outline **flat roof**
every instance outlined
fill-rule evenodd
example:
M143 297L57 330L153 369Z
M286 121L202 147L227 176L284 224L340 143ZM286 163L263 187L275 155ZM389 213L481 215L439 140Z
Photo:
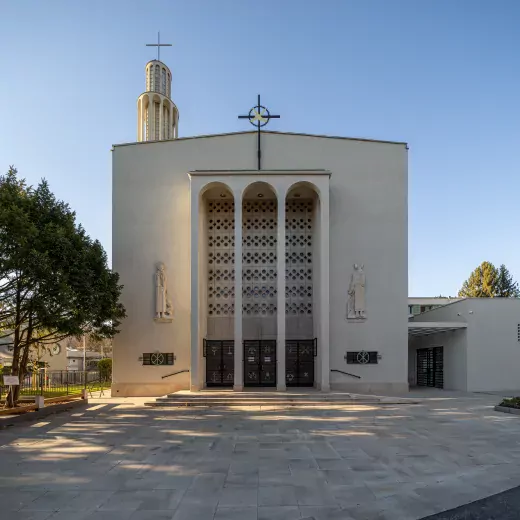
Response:
M463 322L408 322L408 332L409 336L425 336L440 333L463 329L467 329L467 323Z
M408 145L406 142L396 141L381 140L365 138L338 136L333 136L317 134L312 134L289 132L271 131L267 130L261 132L264 134L273 134L308 137L330 139L338 139L354 141L400 145L405 146L408 150ZM141 145L153 143L163 143L180 141L193 139L197 139L247 134L256 134L258 131L241 131L239 132L234 132L183 137L173 139L153 141L131 142L127 143L113 144L113 148L122 146Z

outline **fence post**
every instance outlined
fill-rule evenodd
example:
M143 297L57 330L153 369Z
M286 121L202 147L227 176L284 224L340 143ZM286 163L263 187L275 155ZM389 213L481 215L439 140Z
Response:
M40 369L39 371L40 383L40 395L43 396L44 396L44 369Z

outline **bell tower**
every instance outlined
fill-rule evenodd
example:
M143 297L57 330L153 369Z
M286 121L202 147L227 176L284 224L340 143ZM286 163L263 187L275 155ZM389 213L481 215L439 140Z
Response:
M147 46L156 46L158 51L157 59L149 61L145 66L146 82L146 91L140 95L137 101L137 142L154 141L174 139L178 137L178 128L179 112L171 97L171 87L172 77L170 69L160 60L160 47L165 46L171 46L171 44L161 44L159 35L157 44L147 44Z

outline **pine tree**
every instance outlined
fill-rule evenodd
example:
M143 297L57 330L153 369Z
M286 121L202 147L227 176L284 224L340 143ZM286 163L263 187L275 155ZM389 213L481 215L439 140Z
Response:
M489 262L485 261L473 271L468 279L463 284L458 294L459 297L495 297L498 277L499 273L495 266Z
M485 261L473 271L468 279L463 284L458 294L459 297L495 297L520 298L520 291L517 281L516 283L503 263L498 270L492 263Z
M518 286L518 283L513 280L512 276L504 264L502 264L499 269L498 274L496 288L496 297L516 298L520 298L520 290Z

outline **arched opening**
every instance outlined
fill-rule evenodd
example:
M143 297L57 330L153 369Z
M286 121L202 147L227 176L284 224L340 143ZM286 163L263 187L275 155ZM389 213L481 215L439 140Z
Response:
M203 190L199 207L199 217L200 229L199 240L200 320L204 334L205 383L207 387L232 387L234 380L234 331L235 309L235 238L234 197L229 187L222 183L212 183Z
M255 182L247 187L243 194L242 207L242 334L244 346L244 386L276 386L276 349L277 327L277 200L275 190L266 182Z
M285 295L285 332L286 344L285 348L286 386L314 386L315 382L318 328L317 284L315 282L319 272L319 240L317 236L319 208L319 197L315 186L307 182L300 182L293 185L287 192L285 204L286 215L285 224L285 264L286 268Z
M171 137L170 126L171 128L170 121L170 117L171 107L169 101L166 99L164 99L162 109L163 113L162 116L163 124L162 131L163 139L170 139Z
M163 66L162 68L161 73L161 88L160 92L164 95L166 95L166 70Z

